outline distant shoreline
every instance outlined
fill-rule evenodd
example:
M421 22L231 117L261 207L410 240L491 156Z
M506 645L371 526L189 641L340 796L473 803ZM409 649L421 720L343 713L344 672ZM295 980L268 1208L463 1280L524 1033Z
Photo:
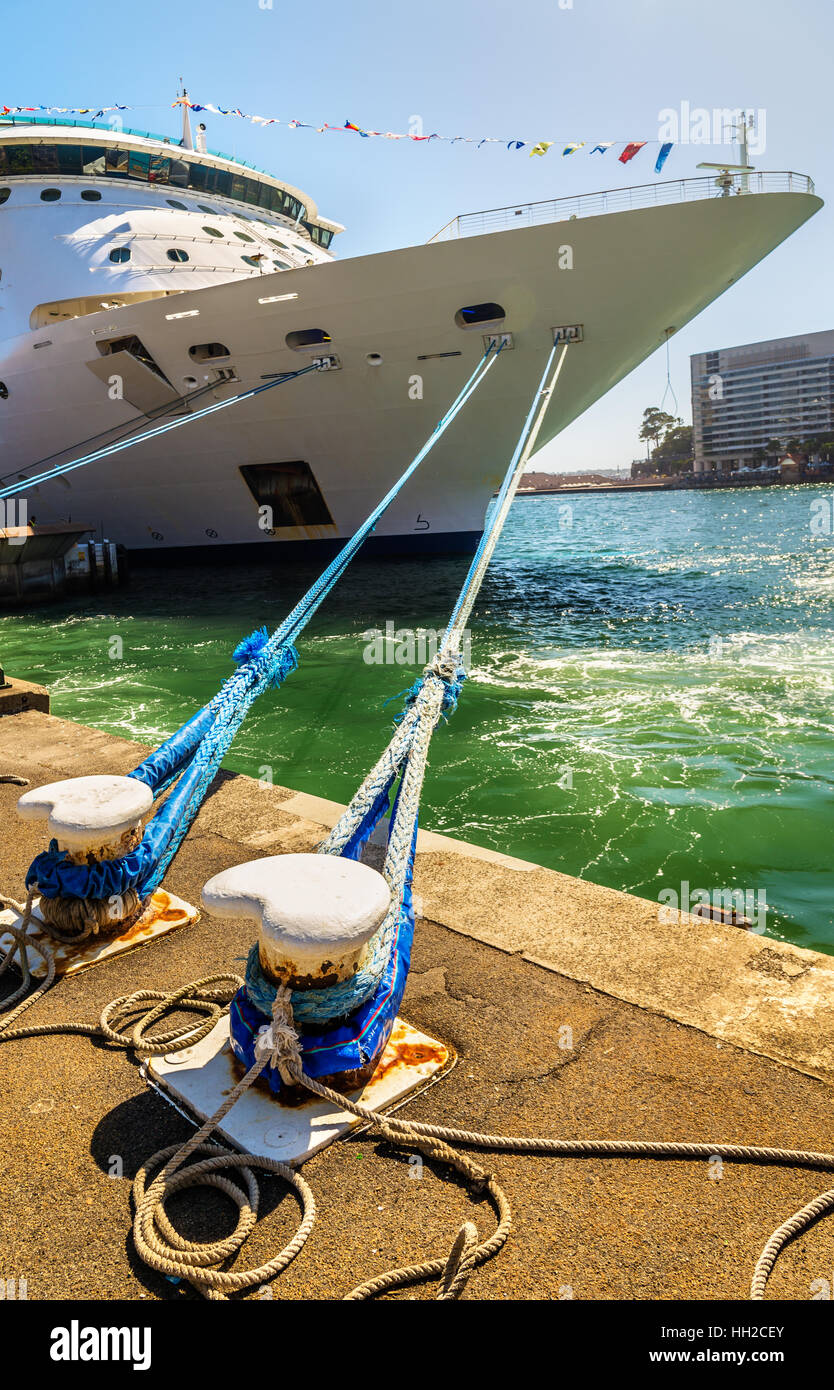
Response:
M834 477L829 477L776 480L757 480L747 479L736 481L725 479L713 482L685 483L674 480L612 483L613 484L561 485L550 488L519 488L515 498L618 492L653 492L680 491L697 492L726 489L788 487L800 485L834 484Z

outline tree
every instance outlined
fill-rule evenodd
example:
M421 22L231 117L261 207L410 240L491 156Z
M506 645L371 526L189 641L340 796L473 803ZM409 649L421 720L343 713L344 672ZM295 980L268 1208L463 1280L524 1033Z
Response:
M668 462L691 458L693 450L693 427L683 425L680 421L676 421L673 426L666 431L662 440L655 449L654 458Z
M642 427L639 433L639 438L647 443L647 451L649 458L651 454L649 446L652 442L657 445L674 426L682 425L682 421L677 419L666 412L656 407L649 407L644 410Z

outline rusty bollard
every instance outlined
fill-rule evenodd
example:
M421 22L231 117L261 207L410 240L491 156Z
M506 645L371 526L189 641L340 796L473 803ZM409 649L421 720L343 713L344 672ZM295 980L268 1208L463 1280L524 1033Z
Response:
M46 820L50 837L66 855L69 863L88 866L129 853L139 842L142 832L142 820L153 805L153 794L148 786L133 778L103 774L78 777L49 784L26 792L18 799L17 810L23 820ZM41 898L38 909L43 919L63 941L82 940L92 932L118 930L141 911L141 900L133 888L103 899Z

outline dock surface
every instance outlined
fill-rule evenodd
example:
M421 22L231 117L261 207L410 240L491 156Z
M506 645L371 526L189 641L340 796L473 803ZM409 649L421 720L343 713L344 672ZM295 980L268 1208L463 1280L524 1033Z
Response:
M405 1106L404 1117L516 1135L687 1140L831 1150L834 1131L834 959L695 917L664 927L655 904L423 831L414 875L418 918L412 967L401 1012L412 1024L454 1046L459 1059L452 1073ZM498 1153L481 1160L497 1172L513 1206L514 1230L508 1246L474 1275L465 1296L471 1299L745 1299L756 1258L774 1228L832 1182L830 1174L801 1169L696 1162L532 1157ZM192 1134L192 1126L146 1085L134 1057L83 1037L66 1035L11 1042L0 1047L3 1141L0 1150L0 1275L27 1281L28 1298L189 1300L199 1295L148 1270L132 1253L130 1183L145 1157ZM475 1219L483 1236L495 1226L491 1210L471 1199L446 1170L427 1164L418 1181L405 1153L363 1134L339 1142L303 1165L320 1209L316 1229L299 1257L272 1286L273 1298L332 1298L388 1268L446 1254L462 1220ZM166 886L195 905L208 877L247 858L316 848L341 808L330 802L221 772L166 878ZM105 1002L139 988L172 989L215 970L241 970L255 928L202 915L199 922L60 982L20 1023L97 1021ZM92 772L127 773L146 748L30 709L0 718L0 771L41 783ZM768 1298L808 1300L834 1267L834 1222L822 1220L785 1249L770 1280ZM21 898L26 868L43 844L41 825L17 821L14 808L21 786L0 783L0 890ZM262 1218L237 1263L252 1267L278 1251L298 1224L296 1203L278 1181L262 1182ZM230 1207L219 1195L198 1193L172 1202L172 1214L190 1238L212 1239L231 1228ZM435 1286L417 1286L400 1297L432 1298Z

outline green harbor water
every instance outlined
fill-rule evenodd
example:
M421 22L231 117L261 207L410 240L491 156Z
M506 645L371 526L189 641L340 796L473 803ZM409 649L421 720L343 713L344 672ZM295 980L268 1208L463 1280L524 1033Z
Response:
M832 879L834 624L834 540L831 529L834 487L824 486L689 493L537 497L517 500L476 609L471 632L472 669L456 716L435 737L423 804L422 825L654 900L664 891L737 889L766 899L769 934L834 953L834 886ZM129 588L1 619L0 662L9 672L49 686L55 714L154 745L210 698L231 667L231 651L242 636L263 623L276 624L317 572L312 565L285 570L247 563L239 568L135 571ZM388 736L397 696L422 669L426 643L418 632L442 627L465 571L465 559L369 561L356 564L300 642L301 667L278 693L266 695L248 716L225 766L338 801L346 801ZM400 634L387 642L367 634Z

